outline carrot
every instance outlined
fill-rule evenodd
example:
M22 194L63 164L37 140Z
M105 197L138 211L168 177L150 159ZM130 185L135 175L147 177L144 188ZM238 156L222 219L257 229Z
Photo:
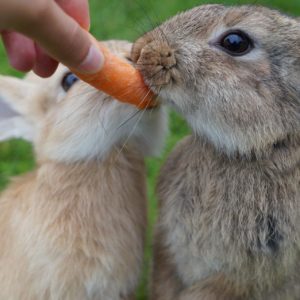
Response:
M100 49L101 49L105 59L104 65L100 71L94 74L86 74L74 72L79 78L97 89L102 91L116 99L122 102L129 103L134 105L141 109L153 107L157 105L155 98L156 98L152 91L146 86L139 71L126 61L114 55L102 44L98 42Z

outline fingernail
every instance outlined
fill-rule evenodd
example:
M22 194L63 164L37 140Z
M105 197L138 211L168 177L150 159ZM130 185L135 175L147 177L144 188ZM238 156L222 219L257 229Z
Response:
M93 44L92 44L86 57L83 62L82 62L78 68L81 72L90 73L94 73L98 71L102 68L104 61L104 57L102 53L98 47Z

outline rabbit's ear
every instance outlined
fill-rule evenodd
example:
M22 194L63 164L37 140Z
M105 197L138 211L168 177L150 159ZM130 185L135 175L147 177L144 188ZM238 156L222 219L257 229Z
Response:
M0 141L7 140L13 138L22 138L31 141L34 135L34 120L31 115L34 109L31 105L31 100L37 92L37 89L35 85L24 80L11 77L0 76Z

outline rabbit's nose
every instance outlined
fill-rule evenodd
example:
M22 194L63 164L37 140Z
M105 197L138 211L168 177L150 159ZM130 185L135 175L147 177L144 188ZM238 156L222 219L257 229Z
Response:
M175 55L174 50L169 47L170 46L165 43L160 43L157 41L153 41L145 46L141 51L141 53L138 62L140 62L146 65L159 66L163 67L165 69L170 69L176 65L176 59Z

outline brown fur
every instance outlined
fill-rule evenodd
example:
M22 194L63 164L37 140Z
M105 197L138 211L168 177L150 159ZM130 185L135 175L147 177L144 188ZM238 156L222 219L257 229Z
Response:
M198 295L181 299L202 299L202 293L206 294L208 289L202 286L209 279L212 299L298 299L299 293L298 254L300 225L299 220L299 181L300 171L296 163L291 168L289 159L294 159L281 149L274 155L275 161L251 161L227 158L226 155L218 153L207 143L194 140L191 136L181 143L169 158L161 173L158 188L161 207L157 230L159 235L164 231L169 234L164 238L156 239L153 291L167 291L171 293L170 289L164 289L165 283L172 281L177 294L178 286L184 294ZM164 263L159 260L167 261L176 266L164 279L160 281L160 274L166 272ZM168 298L164 293L152 299L177 299L172 297ZM164 257L160 254L162 250L158 245L164 244ZM200 275L202 270L208 268L207 275ZM219 272L226 279L220 281ZM197 283L197 276L204 278ZM193 276L191 272L200 273ZM300 162L299 156L296 162Z
M297 20L266 8L253 6L227 7L216 5L199 6L176 16L139 39L133 47L132 57L143 74L146 81L160 96L162 102L172 106L184 116L193 129L193 134L182 141L171 154L161 172L158 182L158 194L160 205L160 213L156 228L152 290L152 300L300 300L300 188L300 117L300 24ZM217 40L230 29L238 29L247 33L253 41L254 47L250 52L239 57L233 57L218 47ZM168 65L163 59L166 47L172 58Z

